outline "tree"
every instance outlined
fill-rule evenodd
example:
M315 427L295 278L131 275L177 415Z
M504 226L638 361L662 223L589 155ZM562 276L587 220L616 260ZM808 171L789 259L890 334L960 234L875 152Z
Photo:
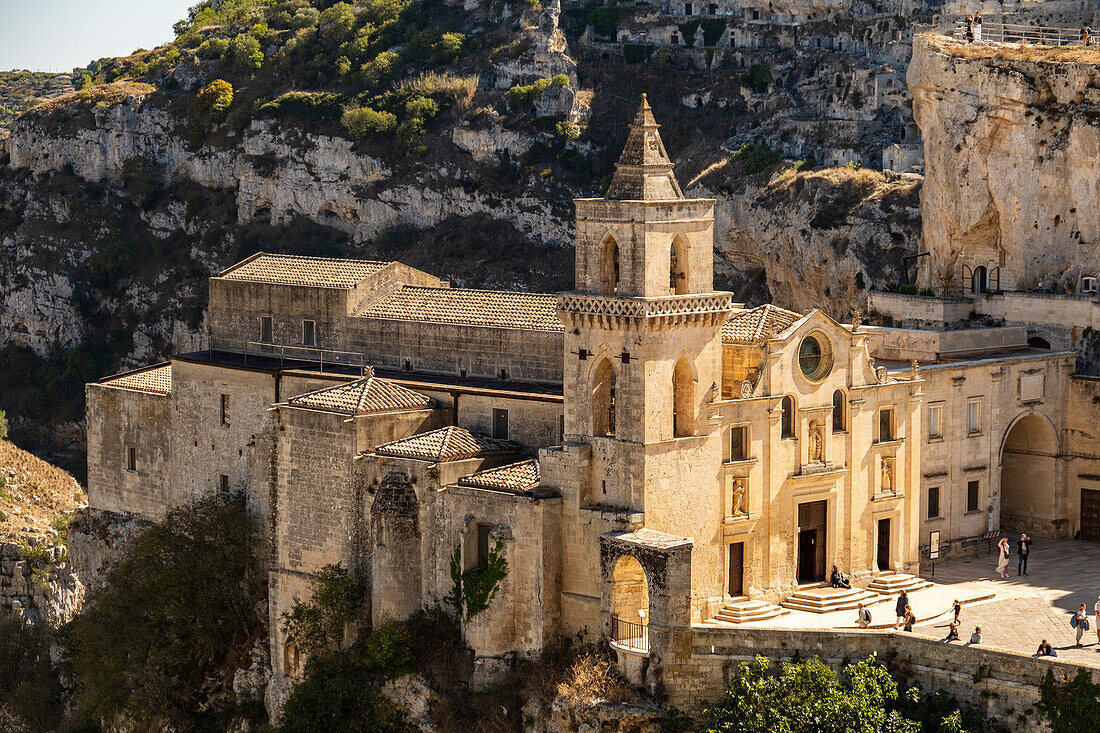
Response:
M228 81L217 79L199 90L189 110L189 116L192 122L204 128L224 119L233 101L234 91L232 86Z
M347 109L342 115L341 122L350 135L355 138L361 138L371 133L390 132L396 128L397 122L395 115L384 111L377 111L367 107Z
M259 69L262 65L264 57L259 41L247 32L236 36L229 42L229 53L236 65L243 69Z
M1090 672L1080 668L1072 681L1066 675L1061 681L1057 680L1052 670L1048 669L1044 681L1040 687L1040 698L1037 708L1046 718L1052 733L1077 733L1088 730L1100 730L1100 684L1094 683Z
M356 577L338 564L325 566L309 581L310 599L306 601L297 600L291 610L283 614L284 633L298 644L300 649L308 655L331 649L338 649L343 645L346 627L357 619L362 609L364 592Z

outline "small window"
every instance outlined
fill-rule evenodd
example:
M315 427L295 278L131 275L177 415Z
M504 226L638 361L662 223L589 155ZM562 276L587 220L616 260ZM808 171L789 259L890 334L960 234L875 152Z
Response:
M937 439L942 438L942 404L930 405L928 411L928 439Z
M309 347L316 347L316 322L312 320L303 320L302 331L303 334L302 339L303 345Z
M492 437L496 439L505 440L509 440L509 411L506 409L493 409L492 414Z
M978 511L979 499L979 493L980 481L974 480L967 483L967 512L974 512Z
M967 420L968 434L972 435L981 433L981 400L968 400L968 415Z
M930 487L928 490L928 500L927 515L930 519L940 517L940 487Z
M507 370L505 369L500 369L499 375L501 380L507 380L508 378Z
M488 561L490 542L490 533L492 529L492 524L479 524L477 527L477 563L476 567L483 569L487 567Z
M832 402L833 406L832 417L832 428L833 432L844 432L846 429L846 402L844 393L840 390L836 390L833 394Z
M128 446L126 454L126 462L127 470L131 472L136 472L136 449Z
M406 358L404 361L404 371L409 372L411 371L411 359Z
M784 438L794 438L794 404L793 400L790 396L786 396L782 399L781 406L782 411L781 424L781 436Z
M730 448L729 461L735 461L746 460L748 456L748 428L745 426L730 427Z
M273 343L273 318L269 316L267 317L261 317L260 342L265 344L269 344Z
M1097 278L1093 277L1082 277L1082 286L1081 291L1085 294L1096 294L1098 289L1097 286Z
M220 477L219 490L221 494L226 495L230 493L230 489L229 476L221 473Z
M230 402L230 395L226 394L220 394L220 406L221 424L223 427L227 427L231 425Z
M565 427L565 418L564 414L559 417L559 441L564 443Z
M895 440L895 431L894 408L881 408L879 415L879 442L886 442Z

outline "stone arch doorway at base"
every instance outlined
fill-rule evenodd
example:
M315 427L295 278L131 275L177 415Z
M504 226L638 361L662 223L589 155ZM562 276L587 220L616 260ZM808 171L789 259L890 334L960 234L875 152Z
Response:
M1000 510L1001 524L1004 529L1032 533L1042 536L1059 536L1065 533L1064 511L1060 511L1059 490L1060 486L1058 441L1054 429L1045 418L1033 413L1020 418L1011 425L1003 441L1001 453L1001 491Z
M644 569L636 558L630 555L624 555L617 560L612 570L610 585L612 626L612 640L633 648L648 648L648 638L647 634L649 606L649 591Z

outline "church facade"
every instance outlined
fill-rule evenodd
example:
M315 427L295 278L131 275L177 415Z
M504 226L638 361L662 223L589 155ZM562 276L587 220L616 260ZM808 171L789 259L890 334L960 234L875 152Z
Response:
M713 287L714 200L685 198L644 97L605 197L576 200L576 290L554 295L460 289L400 263L258 254L210 279L209 349L88 385L89 502L93 508L157 517L169 506L212 492L243 491L268 530L271 647L276 699L302 670L296 643L284 635L281 620L323 565L341 562L365 583L371 623L441 602L452 586L451 558L474 569L499 547L509 569L490 608L471 622L466 634L485 676L562 634L586 633L615 641L651 689L667 688L690 655L692 628L769 618L789 607L823 611L921 583L916 573L934 532L944 551L964 549L1001 521L1054 537L1084 532L1089 510L1077 490L1081 475L1100 475L1091 428L1096 402L1070 403L1094 386L1073 376L1074 354L1028 347L1021 328L938 333L842 324L818 310L798 314L772 305L747 308ZM806 592L822 585L834 564L852 579L854 589L830 601Z

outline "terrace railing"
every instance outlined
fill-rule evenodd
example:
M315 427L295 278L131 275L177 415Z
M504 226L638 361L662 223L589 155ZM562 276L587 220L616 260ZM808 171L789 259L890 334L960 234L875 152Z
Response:
M982 22L981 42L1008 43L1015 43L1046 46L1084 46L1080 28L1064 28L990 22ZM958 41L967 42L967 25L965 19L955 21L951 34Z
M635 650L649 652L648 628L646 624L627 621L613 616L611 620L611 627L612 641L624 647Z
M250 355L268 358L279 358L281 368L286 361L304 361L318 364L320 372L324 372L326 365L331 369L335 366L358 368L361 376L365 374L367 366L362 353L340 351L302 346L293 346L249 341L244 343L244 360L246 365Z

